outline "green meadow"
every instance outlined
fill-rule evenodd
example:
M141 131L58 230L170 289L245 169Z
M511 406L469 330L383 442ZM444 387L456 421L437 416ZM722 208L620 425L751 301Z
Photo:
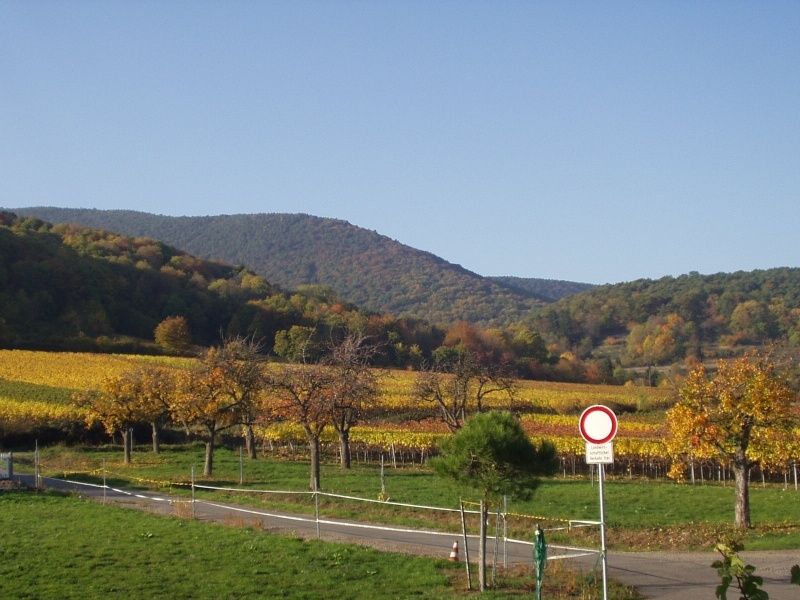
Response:
M256 529L166 517L58 494L14 491L0 493L0 528L3 532L3 542L0 546L0 598L30 599L161 598L196 600L227 598L282 598L292 599L343 598L360 599L385 598L450 598L467 596L465 575L461 566L444 560L382 552L352 545L274 535ZM601 596L595 577L578 575L555 566L545 588L548 597L557 600L572 598L595 600ZM482 596L501 599L530 595L534 585L530 569L500 574L499 588ZM615 585L612 597L632 600L638 597L633 591Z
M609 479L605 487L609 545L617 549L708 549L725 536L739 536L749 549L800 548L800 493L789 485L751 483L751 501L755 528L743 533L732 529L734 488L715 483L691 485L645 479ZM156 456L144 446L136 448L131 465L123 466L118 448L72 448L57 446L42 450L42 474L102 482L104 466L108 484L154 489L188 496L192 466L200 473L204 448L198 444L169 447ZM598 484L585 477L556 477L544 479L528 500L509 499L508 535L529 540L536 523L555 528L568 519L598 520L599 516ZM240 461L239 453L222 447L215 457L215 476L207 481L197 476L197 484L238 487L246 488L304 492L308 490L308 465L305 461L271 457ZM479 491L460 487L435 475L429 468L417 466L396 468L385 466L383 484L390 501L429 506L456 508L461 498L468 503L479 500ZM457 514L410 509L381 503L365 503L322 497L321 504L324 515L457 531L461 529ZM329 462L322 465L322 491L377 500L381 491L381 466L356 462L350 471L341 470L337 463ZM199 490L198 497L259 507L313 513L313 502L308 495L275 495ZM593 544L595 529L573 531L571 541ZM18 454L18 469L31 471L31 454ZM557 536L570 535L560 531Z

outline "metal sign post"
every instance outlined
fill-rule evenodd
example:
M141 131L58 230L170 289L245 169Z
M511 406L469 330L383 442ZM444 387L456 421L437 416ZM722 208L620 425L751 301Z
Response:
M599 463L599 488L600 510L600 527L601 547L602 569L603 595L603 600L608 600L608 585L607 562L606 534L605 527L604 485L604 465Z
M598 464L598 470L600 519L601 554L603 590L603 600L608 600L607 556L605 522L604 479L605 479L604 464L613 464L613 445L612 441L617 432L618 424L616 416L612 410L602 405L593 405L584 410L580 417L579 424L579 431L586 443L586 464Z

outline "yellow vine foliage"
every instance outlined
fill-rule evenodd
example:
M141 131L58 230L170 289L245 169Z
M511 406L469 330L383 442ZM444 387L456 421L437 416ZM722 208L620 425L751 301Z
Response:
M22 401L0 397L0 431L6 433L23 434L43 427L64 428L83 421L86 413L78 407L38 401Z
M188 382L190 368L199 364L193 359L77 353L52 353L0 349L0 379L69 389L84 393L88 391L100 392L108 382L144 367L163 367L184 383L174 400L173 415L178 421L199 423L220 409L221 426L228 415L222 406L215 407L216 398L207 397L201 403ZM717 459L718 455L711 439L724 430L712 412L693 410L686 397L720 394L727 408L739 405L737 387L715 388L704 373L692 372L684 387L684 400L668 411L666 423L627 412L619 416L619 432L614 442L615 456L621 460L671 460L675 477L680 477L687 462ZM579 411L585 406L596 404L635 408L643 404L659 406L668 401L670 390L648 388L521 381L518 385L516 408L522 411L544 411L548 414L527 414L522 417L523 426L533 439L551 441L562 456L581 457L586 449L577 429ZM427 451L433 449L448 432L436 419L429 419L392 422L400 411L424 414L428 408L417 405L412 393L416 373L404 371L382 371L380 382L381 394L370 413L375 417L351 429L350 441L372 447ZM0 432L28 432L40 427L79 426L92 418L86 408L0 396ZM767 469L777 469L800 457L800 436L797 430L756 428L747 456ZM773 383L763 375L747 379L748 404L759 418L784 414L791 399L782 393L772 393ZM305 444L306 437L299 423L289 420L262 426L257 431L260 439ZM323 442L336 443L336 433L329 427L323 434ZM508 408L506 399L489 400L489 408ZM736 368L744 375L753 367L721 365L720 372ZM755 403L755 397L766 393L771 399L768 405Z
M71 389L77 391L90 390L100 390L106 378L118 376L139 366L146 365L158 365L175 368L186 368L195 362L193 359L131 355L114 355L82 353L29 351L25 350L0 350L0 378L13 381Z

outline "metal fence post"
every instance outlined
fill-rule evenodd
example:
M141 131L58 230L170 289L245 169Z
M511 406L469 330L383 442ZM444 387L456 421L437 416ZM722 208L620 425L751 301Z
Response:
M507 508L507 496L504 494L503 499L503 564L504 568L507 569L508 567L507 541L508 539L507 516L508 509Z
M464 546L465 568L466 566L467 582L468 590L472 591L471 573L470 568L469 555L468 540L466 530L466 521L465 517L464 504L463 500L460 500L460 509L462 529L462 534Z
M40 459L39 455L38 438L35 442L34 465L34 472L35 487L38 491L41 487L40 468Z
M191 511L193 520L195 517L195 470L193 465L191 468L191 499L192 509Z
M315 488L313 492L315 504L315 515L316 531L317 539L320 539L321 535L320 533L319 510L319 494L316 488L316 482L315 484Z

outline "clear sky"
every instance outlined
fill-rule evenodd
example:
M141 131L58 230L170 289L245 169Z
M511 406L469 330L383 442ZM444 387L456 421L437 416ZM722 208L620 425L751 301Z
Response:
M800 265L800 1L671 1L602 2L381 0L365 1L0 1L0 207L49 206L133 209L171 215L271 212L300 212L348 220L486 275L516 275L604 283L698 271L702 273Z

